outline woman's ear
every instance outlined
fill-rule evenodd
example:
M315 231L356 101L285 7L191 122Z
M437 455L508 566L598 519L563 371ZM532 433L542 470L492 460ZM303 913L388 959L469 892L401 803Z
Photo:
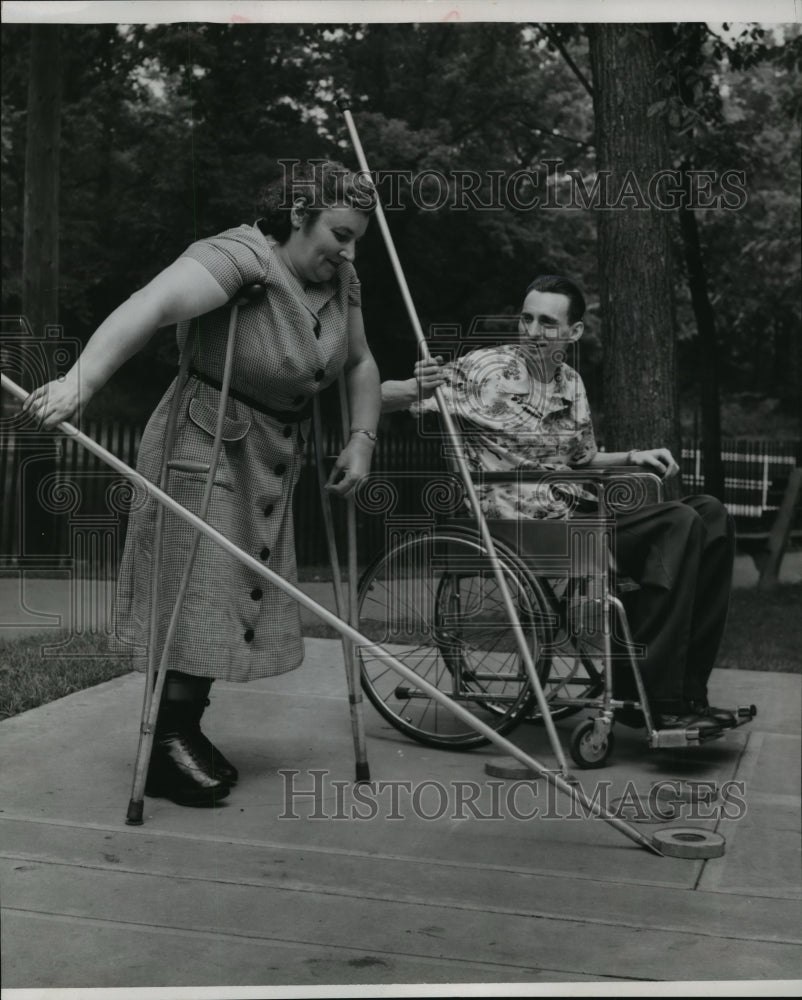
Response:
M305 198L296 198L291 209L290 220L293 229L300 229L307 214L307 203Z

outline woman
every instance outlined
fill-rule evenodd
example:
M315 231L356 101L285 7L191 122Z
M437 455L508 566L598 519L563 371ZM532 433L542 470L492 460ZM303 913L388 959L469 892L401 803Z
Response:
M335 465L327 488L346 496L369 471L380 406L379 373L366 342L360 306L360 287L353 265L356 244L366 230L372 205L367 192L339 163L301 164L264 193L260 220L192 244L183 255L110 315L92 336L78 362L63 379L34 390L24 407L47 428L69 418L160 328L177 322L180 349L191 353L190 377L176 402L178 419L167 492L197 513L206 476L191 469L209 459L215 431L232 299L243 286L259 281L267 289L262 301L240 308L223 446L207 518L211 525L286 579L296 581L292 497L308 436L311 398L345 371L352 425L351 436ZM298 604L202 536L184 606L171 647L146 791L185 805L209 805L226 796L237 779L236 770L199 730L212 680L246 681L295 669L304 658ZM155 661L158 665L194 531L182 519L165 511L160 565L151 565L158 502L151 498L130 517L117 594L117 634L123 642L139 649L151 626L151 576L158 573ZM136 467L149 481L159 481L168 418L178 386L174 380L145 428ZM145 670L146 656L139 654L134 665Z

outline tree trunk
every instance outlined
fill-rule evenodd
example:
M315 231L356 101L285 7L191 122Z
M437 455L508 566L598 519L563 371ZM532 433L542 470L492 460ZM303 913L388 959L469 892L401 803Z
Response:
M43 338L46 326L58 324L58 276L60 109L61 100L59 25L44 24L31 27L31 43L25 175L23 256L23 309L35 335Z
M53 354L59 339L51 328L58 324L59 237L59 172L61 81L60 26L52 24L40 24L31 26L31 33L25 170L22 281L22 301L23 313L33 333L29 389L55 377ZM55 440L51 435L38 434L30 437L31 448L22 457L24 524L21 556L53 555L53 515L42 502L40 484L55 468Z
M690 174L693 164L687 159L682 166L682 183L685 199L678 212L688 284L700 342L698 377L702 423L701 433L703 454L704 486L706 492L724 500L724 469L721 452L720 400L719 377L719 355L714 311L709 297L707 272L702 251L698 220L692 202ZM671 54L681 42L677 26L665 24L657 28L659 43L665 56L671 63ZM676 91L685 109L692 109L696 102L696 94L688 76L678 72L675 76ZM686 56L689 65L698 65L702 60L703 34L696 33L684 43L691 49Z
M676 349L672 276L670 216L651 205L646 198L650 178L669 165L667 127L663 115L647 113L651 105L661 97L657 87L658 52L653 26L640 24L595 24L587 26L593 82L598 170L609 177L609 208L598 211L598 246L604 342L604 439L607 450L627 450L631 448L669 447L678 459L681 447L676 382ZM629 176L643 197L620 197Z
M720 413L719 373L719 354L714 312L708 295L706 271L702 254L697 221L694 210L686 204L679 211L680 222L689 288L700 341L698 380L700 394L704 481L705 492L724 500L724 467L722 459ZM687 192L687 165L683 172Z

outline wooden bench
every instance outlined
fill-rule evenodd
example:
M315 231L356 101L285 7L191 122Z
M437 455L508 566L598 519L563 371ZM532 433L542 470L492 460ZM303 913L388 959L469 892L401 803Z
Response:
M802 537L802 531L793 529L794 518L798 511L799 498L802 491L802 467L796 466L791 470L779 509L768 532L764 533L755 533L750 537L762 540L762 544L751 553L756 566L759 572L758 589L771 589L779 584L779 572L783 557L789 541L792 536Z
M739 549L752 557L759 574L758 588L769 588L777 585L781 561L791 538L802 538L802 523L799 506L801 472L798 455L777 453L769 442L725 442L722 455L725 471L725 505L734 518ZM704 490L703 460L700 447L684 445L683 450L683 477L690 491L697 492Z

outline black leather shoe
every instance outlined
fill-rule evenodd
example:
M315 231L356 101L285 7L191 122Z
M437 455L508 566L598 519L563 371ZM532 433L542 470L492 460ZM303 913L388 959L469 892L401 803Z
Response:
M693 701L688 704L692 712L702 717L711 719L717 723L721 728L730 728L736 725L737 721L735 713L729 710L710 706L706 700L704 701Z
M229 795L230 785L209 774L185 735L179 732L159 734L155 740L145 790L148 796L167 798L180 805L201 807L213 806Z
M190 702L187 708L187 724L183 731L184 736L191 746L196 756L209 775L231 785L236 784L239 776L236 768L213 744L200 729L200 722L205 709L210 703L208 698Z
M231 785L236 785L239 776L236 767L230 762L223 755L205 735L199 726L183 733L184 738L191 747L196 758L210 776Z

